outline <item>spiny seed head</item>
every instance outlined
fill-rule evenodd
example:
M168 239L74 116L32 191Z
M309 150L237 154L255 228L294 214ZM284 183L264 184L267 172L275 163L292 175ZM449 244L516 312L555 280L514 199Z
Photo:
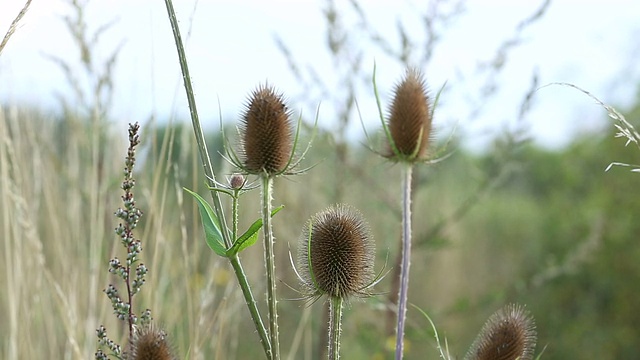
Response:
M417 69L409 68L401 82L395 88L393 101L389 111L388 124L390 135L396 150L391 147L388 157L411 162L426 158L432 130L431 108L423 75Z
M536 342L536 333L534 320L524 308L516 304L512 304L504 307L493 314L485 324L465 357L465 360L531 360L534 354Z
M251 174L273 176L284 173L291 157L293 132L290 117L290 113L285 104L282 95L275 92L274 88L266 84L260 86L251 94L242 117L240 129L242 141L244 160L243 169Z
M339 204L328 208L312 217L305 227L301 236L298 261L304 289L312 296L318 296L326 294L331 297L347 298L352 295L366 295L366 289L374 277L373 269L375 246L368 226L360 212L350 206Z
M136 327L134 335L129 344L129 353L127 357L128 360L176 360L176 357L172 353L172 349L168 341L166 333L163 330L152 324L146 326Z

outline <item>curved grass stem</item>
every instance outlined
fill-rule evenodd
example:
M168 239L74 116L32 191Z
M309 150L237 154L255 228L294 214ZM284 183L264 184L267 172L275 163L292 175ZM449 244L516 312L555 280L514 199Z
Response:
M411 251L411 186L413 165L410 163L404 164L403 179L403 191L402 234L402 257L401 270L400 287L398 301L397 326L396 347L395 360L402 360L404 347L404 334L407 306L410 261Z
M173 6L172 0L164 0L167 10L173 33L179 60L183 77L183 81L189 106L192 125L204 171L209 187L213 188L216 187L216 179L206 145L204 135L199 120L194 93L189 72L186 54L183 45L178 23ZM220 198L217 192L213 190L211 192L214 204L214 209L221 223L225 223L225 219L223 209ZM232 245L227 231L222 232L225 245L228 249Z
M215 191L216 183L216 179L206 145L203 131L199 121L194 93L192 86L188 68L187 59L179 29L179 26L171 0L165 0L169 20L171 24L179 60L181 67L186 94L189 105L192 124L206 179L210 188L214 204L214 210L221 224L226 224L224 213L220 198L217 191ZM267 359L273 360L271 344L267 336L265 328L259 313L255 301L239 258L237 254L229 258L237 278L256 329L259 334ZM227 249L232 246L232 240L226 225L222 232L223 240ZM237 235L236 218L234 219L233 234L233 240ZM238 211L234 203L234 211Z

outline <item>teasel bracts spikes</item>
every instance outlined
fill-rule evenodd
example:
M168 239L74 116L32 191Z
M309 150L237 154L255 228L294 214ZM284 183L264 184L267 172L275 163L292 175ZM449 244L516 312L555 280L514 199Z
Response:
M309 297L316 298L326 294L331 297L347 298L351 296L368 296L367 289L375 282L373 269L375 253L375 245L368 225L359 211L347 205L338 204L318 213L312 217L303 230L298 259L301 279Z
M427 153L432 134L432 114L430 100L427 94L426 85L423 75L417 69L409 68L401 82L397 85L394 91L394 98L388 114L388 122L390 149L388 157L394 160L412 162L423 160L427 157Z
M126 358L128 360L174 360L178 359L173 354L173 350L167 339L167 334L160 328L152 324L148 324L148 325L137 327L133 337L130 342L129 347L129 352Z
M259 175L276 176L286 171L292 157L293 139L293 132L290 117L290 112L284 102L282 95L277 93L271 85L261 85L251 94L241 121L240 129L242 140L243 168L247 173Z
M530 315L522 306L515 304L510 304L499 310L491 316L482 329L465 357L465 360L529 360L533 359L537 337L534 319Z

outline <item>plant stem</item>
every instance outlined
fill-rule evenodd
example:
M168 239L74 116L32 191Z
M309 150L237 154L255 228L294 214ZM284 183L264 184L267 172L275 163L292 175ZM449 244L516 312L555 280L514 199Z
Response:
M186 55L182 41L177 20L173 6L172 0L164 0L167 10L173 33L179 60L183 77L183 81L190 110L192 125L196 139L204 172L206 176L209 187L215 187L215 176L207 149L203 132L199 120L194 93L191 82ZM222 224L226 224L223 210L218 192L212 190L211 193L214 203L214 209ZM227 231L222 231L224 242L228 249L232 244Z
M204 171L209 187L215 187L215 175L207 149L203 132L200 124L193 90L189 73L187 60L179 29L179 26L171 0L164 0L167 10L173 33L179 60L181 67L186 94L189 105L192 124L198 147ZM241 288L255 326L259 334L267 359L273 360L271 345L266 335L266 331L256 305L255 301L239 258L237 255L229 258ZM222 224L226 224L226 222L220 198L217 191L212 190L211 193L214 204L214 208L216 215ZM226 247L229 248L233 245L226 227L222 232L223 239ZM234 230L237 229L236 224L236 220L234 218Z
M342 310L343 298L339 297L333 297L330 299L329 314L329 346L328 359L333 360L339 359L340 341L341 332L342 314Z
M396 347L395 359L398 360L402 359L403 353L404 330L406 317L408 292L409 273L411 250L411 186L413 165L409 163L404 164L403 179L403 190L402 239L402 257L400 281L400 287L398 301L397 328Z
M257 331L267 359L272 360L272 353L271 344L265 327L260 315L255 299L253 295L245 273L240 262L239 254L236 254L228 258L233 268L246 303ZM232 238L237 239L238 235L237 233L239 196L239 192L237 189L234 193L232 204L232 219L233 223L232 228Z
M256 302L252 293L245 274L239 259L238 254L236 254L229 258L229 259L238 280L239 285L242 290L245 302L250 312L255 327L259 334L260 340L266 355L267 359L273 359L272 354L272 347L258 309Z
M264 241L264 252L267 280L267 297L269 320L269 331L272 350L272 360L280 360L279 345L279 336L277 318L277 307L275 273L274 248L274 240L271 222L271 203L273 180L270 176L264 175L262 178L262 210Z

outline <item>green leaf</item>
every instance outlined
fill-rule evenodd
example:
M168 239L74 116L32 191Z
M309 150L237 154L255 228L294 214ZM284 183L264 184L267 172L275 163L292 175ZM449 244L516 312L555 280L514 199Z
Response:
M258 236L258 232L263 225L263 219L257 219L247 230L247 231L238 238L233 245L227 252L227 256L230 257L240 252L250 246L254 244L257 240ZM282 205L271 211L271 218L284 207L284 205Z
M220 221L209 204L198 194L186 188L182 188L192 195L197 200L205 234L205 240L208 246L219 256L227 257L227 252L224 245L221 230Z

